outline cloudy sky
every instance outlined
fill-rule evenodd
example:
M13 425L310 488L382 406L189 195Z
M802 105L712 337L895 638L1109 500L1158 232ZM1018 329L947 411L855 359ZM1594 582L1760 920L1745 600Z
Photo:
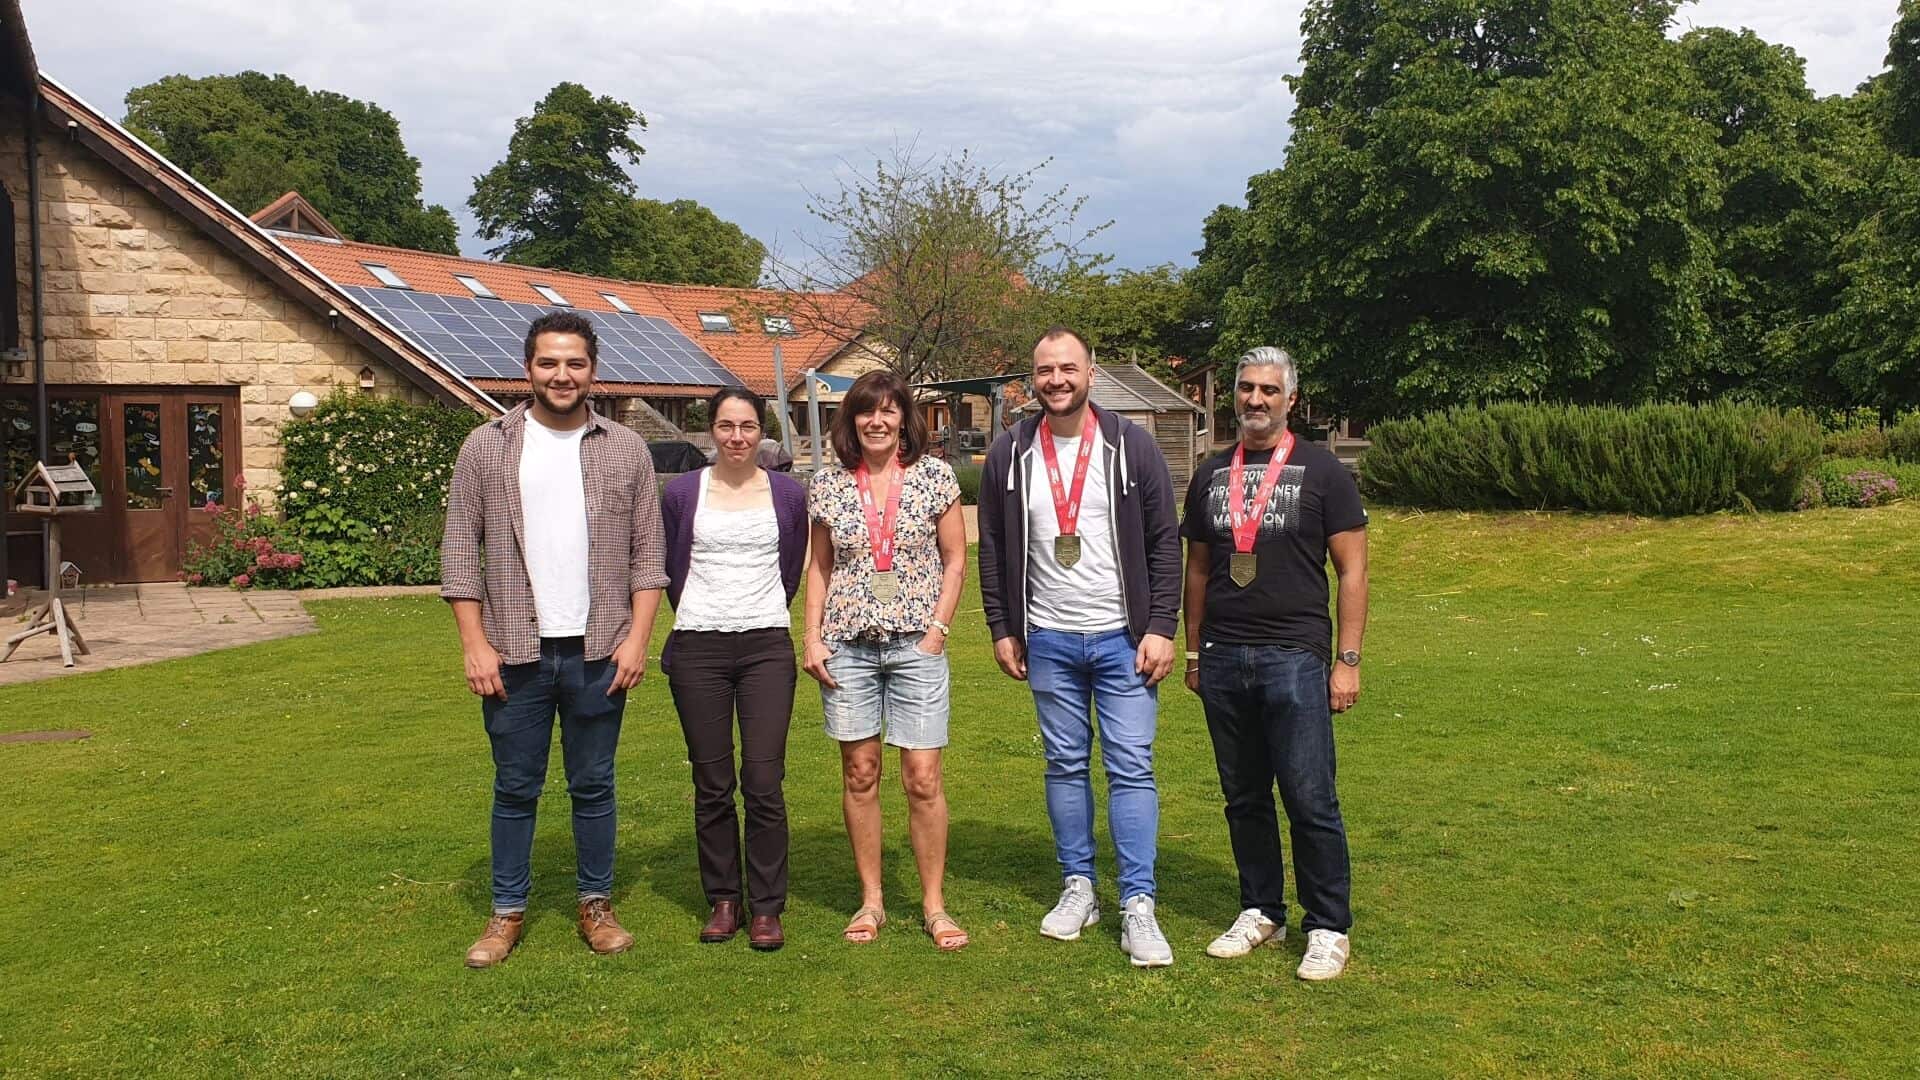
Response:
M1089 197L1085 219L1116 222L1097 244L1125 267L1190 261L1207 211L1242 197L1247 176L1281 162L1292 101L1282 77L1298 68L1300 0L1187 5L1118 0L972 0L924 5L888 0L648 0L644 3L341 0L328 6L293 0L24 0L27 21L42 68L118 119L126 90L172 73L211 74L254 68L378 103L397 115L410 150L422 160L427 199L452 208L470 230L464 206L473 178L501 157L513 124L557 81L572 80L635 105L647 116L646 155L634 172L643 195L696 198L783 252L798 251L808 190L833 189L837 170L863 165L901 140L925 150L972 148L985 162L1019 168L1054 159L1042 176ZM1681 26L1744 26L1801 54L1816 92L1843 93L1881 69L1897 0L1705 0L1682 10ZM462 244L475 255L485 246L469 233Z

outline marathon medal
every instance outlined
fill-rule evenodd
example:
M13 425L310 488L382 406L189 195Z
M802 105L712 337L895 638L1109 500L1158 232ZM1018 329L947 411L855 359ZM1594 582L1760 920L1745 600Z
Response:
M1063 568L1071 568L1078 562L1081 554L1081 538L1078 534L1063 533L1055 536L1053 545L1055 561Z
M874 569L868 579L870 591L875 600L883 604L890 603L898 597L900 588L898 575L893 568L894 543L904 478L899 467L893 470L883 509L875 495L868 466L863 460L855 470L855 478L864 515Z
M1250 505L1245 498L1244 477L1245 443L1236 445L1230 464L1226 500L1234 550L1229 559L1229 576L1236 587L1245 589L1256 579L1258 561L1254 548L1260 526L1282 470L1294 446L1294 437L1290 431L1285 431L1268 464Z
M1056 563L1063 568L1071 568L1078 562L1082 553L1081 537L1077 534L1077 524L1096 431L1093 405L1088 404L1083 422L1070 491L1063 479L1049 419L1043 423L1040 439L1044 461L1054 504L1059 532L1054 539L1053 553Z
M1257 570L1257 554L1236 552L1230 555L1229 576L1237 587L1245 588L1251 584L1255 578Z

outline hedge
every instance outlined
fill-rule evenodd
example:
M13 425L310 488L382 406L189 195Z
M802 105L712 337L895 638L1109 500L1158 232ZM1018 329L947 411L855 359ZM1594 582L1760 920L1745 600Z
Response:
M1899 462L1910 464L1920 464L1920 410L1904 414L1886 433L1887 455Z
M1363 488L1370 497L1398 505L1461 509L1566 509L1671 516L1738 508L1791 509L1801 494L1803 478L1820 459L1824 438L1819 424L1807 415L1742 404L1613 406L1580 406L1509 403L1461 408L1373 424L1368 431L1372 444L1360 461Z

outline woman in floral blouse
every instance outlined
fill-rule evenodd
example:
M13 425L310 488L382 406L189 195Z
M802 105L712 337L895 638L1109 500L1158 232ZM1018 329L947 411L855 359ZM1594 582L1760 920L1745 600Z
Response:
M965 537L957 482L949 465L923 454L931 441L905 381L882 369L857 378L834 417L829 434L838 463L814 475L809 497L812 540L805 603L804 669L821 684L826 733L841 744L843 809L862 889L860 905L844 932L848 942L871 942L885 923L881 871L882 825L878 795L883 741L898 748L915 855L922 883L924 928L943 951L964 948L969 937L945 911L943 883L948 827L941 758L948 739L949 670L944 650L965 577Z

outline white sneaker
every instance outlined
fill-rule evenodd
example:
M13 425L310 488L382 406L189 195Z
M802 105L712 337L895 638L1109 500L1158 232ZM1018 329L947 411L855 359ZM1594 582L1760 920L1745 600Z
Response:
M1123 925L1120 946L1129 955L1132 965L1138 967L1156 967L1169 966L1173 961L1173 953L1155 918L1153 898L1141 893L1124 904Z
M1350 940L1347 934L1325 929L1314 929L1308 933L1308 946L1304 957L1297 970L1297 976L1301 979L1311 981L1323 981L1335 978L1343 973L1350 955Z
M1070 875L1065 878L1063 891L1055 907L1044 916L1041 925L1041 933L1047 937L1064 941L1078 940L1083 929L1098 923L1100 914L1091 879L1080 875Z
M1268 919L1260 910L1250 908L1240 913L1232 925L1207 947L1206 954L1218 958L1236 958L1245 956L1261 945L1277 946L1284 940L1285 926Z

